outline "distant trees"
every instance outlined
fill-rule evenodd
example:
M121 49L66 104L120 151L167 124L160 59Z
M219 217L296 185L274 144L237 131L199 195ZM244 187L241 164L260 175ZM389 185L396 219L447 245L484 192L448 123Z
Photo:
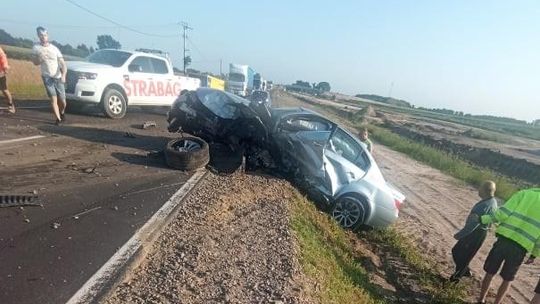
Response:
M329 92L331 89L331 87L329 83L327 82L319 82L319 84L317 84L316 88L321 91L324 92Z
M533 126L540 126L540 119L536 119L536 120L532 122Z
M97 43L98 49L120 49L121 45L119 41L115 40L111 35L98 35L97 38Z
M295 83L295 85L302 87L308 88L312 88L311 84L307 81L297 80Z
M61 52L62 54L67 55L79 57L85 57L94 52L94 47L89 47L85 44L80 44L75 47L69 44L63 44L54 40L50 42L57 47ZM23 38L16 38L12 36L4 30L0 29L0 44L8 45L17 47L28 48L32 48L34 43L32 40Z

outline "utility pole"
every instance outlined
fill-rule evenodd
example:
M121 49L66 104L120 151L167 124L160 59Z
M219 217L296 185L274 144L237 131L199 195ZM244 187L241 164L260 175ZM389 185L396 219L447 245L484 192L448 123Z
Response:
M220 77L223 75L222 70L222 59L220 59Z
M187 30L194 30L186 22L182 22L180 23L183 29L183 72L185 76L186 74L186 51L188 51L186 48Z

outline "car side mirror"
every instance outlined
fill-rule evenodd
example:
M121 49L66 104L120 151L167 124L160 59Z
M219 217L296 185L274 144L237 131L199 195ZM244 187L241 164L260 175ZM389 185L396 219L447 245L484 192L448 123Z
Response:
M140 65L134 64L130 64L128 67L129 72L142 72L142 67Z

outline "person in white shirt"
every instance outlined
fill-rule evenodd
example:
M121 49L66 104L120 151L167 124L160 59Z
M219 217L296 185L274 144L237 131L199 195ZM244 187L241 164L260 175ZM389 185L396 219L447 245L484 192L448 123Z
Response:
M53 112L56 118L56 126L66 120L65 119L66 100L65 95L65 87L67 68L66 64L61 53L56 46L49 43L48 34L46 29L40 26L36 29L40 42L34 45L33 50L34 57L33 62L41 67L41 75L48 95L51 101Z

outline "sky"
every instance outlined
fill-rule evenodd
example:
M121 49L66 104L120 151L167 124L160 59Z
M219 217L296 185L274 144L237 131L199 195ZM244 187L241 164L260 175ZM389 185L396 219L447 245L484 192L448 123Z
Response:
M447 108L467 113L503 116L531 121L540 118L540 38L540 1L458 0L449 1L397 0L349 1L281 1L163 1L85 0L12 1L3 1L0 27L16 37L36 39L34 30L39 24L47 27L51 38L62 43L95 45L97 34L111 34L125 49L152 48L168 51L176 66L181 67L182 43L180 21L186 22L192 27L187 44L194 69L220 73L220 60L223 73L228 72L228 63L249 64L264 77L277 83L288 84L300 80L312 82L328 81L334 91L350 94L376 94L405 100L417 106L433 108ZM143 35L98 18L69 2L75 2L98 14L128 27L152 35Z

